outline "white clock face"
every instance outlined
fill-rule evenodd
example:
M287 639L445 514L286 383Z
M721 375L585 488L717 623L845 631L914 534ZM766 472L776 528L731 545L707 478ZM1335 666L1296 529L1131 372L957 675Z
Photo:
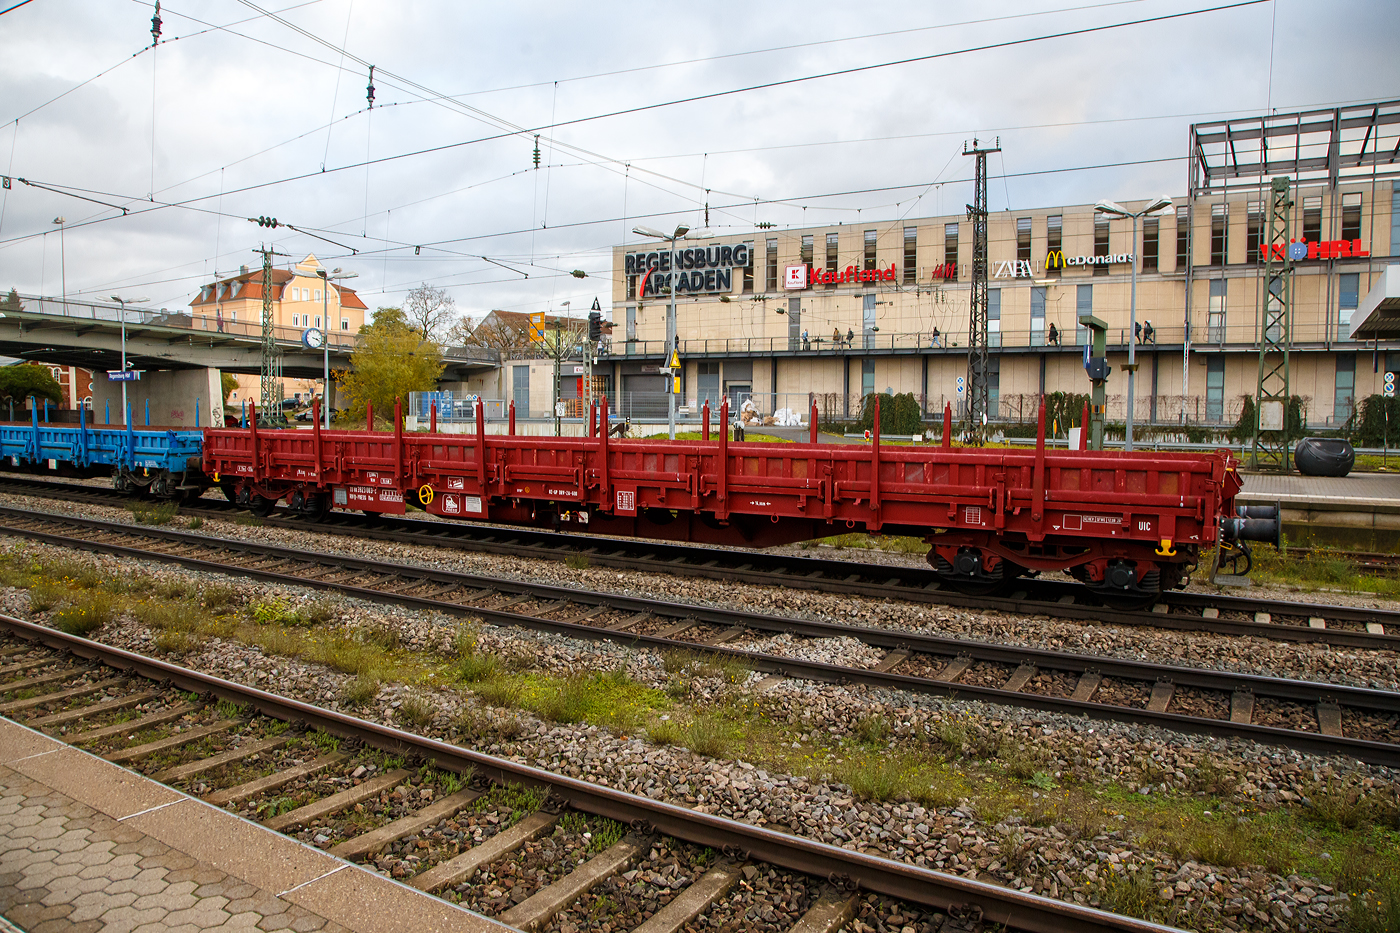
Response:
M312 349L320 349L325 343L325 336L322 331L316 328L308 328L303 335L303 341L305 345Z

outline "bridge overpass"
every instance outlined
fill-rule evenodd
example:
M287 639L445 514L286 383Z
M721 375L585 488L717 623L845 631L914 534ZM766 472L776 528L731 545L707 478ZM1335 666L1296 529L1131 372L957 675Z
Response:
M0 355L61 365L74 365L97 372L121 369L122 309L118 304L20 295L19 310L8 304L0 305ZM221 331L213 322L198 320L187 312L130 307L125 308L126 352L131 368L151 371L209 369L256 375L261 371L261 322L225 322ZM320 379L323 371L323 352L304 347L301 328L279 327L274 328L285 378ZM499 353L484 347L444 348L444 381L456 381L500 367ZM331 368L345 369L358 338L352 333L331 331L327 334Z

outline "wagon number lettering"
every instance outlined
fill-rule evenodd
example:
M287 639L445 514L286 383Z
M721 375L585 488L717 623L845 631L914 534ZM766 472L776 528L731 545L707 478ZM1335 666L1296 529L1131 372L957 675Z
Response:
M1151 525L1150 521L1138 521L1138 530L1144 532L1149 532L1151 529Z

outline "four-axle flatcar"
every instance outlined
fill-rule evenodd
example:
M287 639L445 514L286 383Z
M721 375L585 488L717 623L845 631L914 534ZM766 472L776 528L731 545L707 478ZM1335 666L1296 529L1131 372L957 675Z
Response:
M1149 603L1165 588L1183 586L1203 549L1223 538L1276 539L1278 519L1234 519L1241 482L1230 452L1180 453L1053 450L1045 442L1042 405L1040 436L1033 451L953 447L946 431L940 446L896 447L882 444L877 431L870 445L731 443L725 430L714 441L618 440L599 430L574 438L487 434L480 408L474 434L405 433L397 410L394 432L321 429L282 431L250 427L206 430L202 466L231 499L265 515L281 500L315 518L334 508L403 514L407 500L438 516L606 534L762 548L853 531L923 537L931 546L927 559L943 577L967 592L989 592L1023 574L1065 570L1109 601L1124 604ZM605 400L589 422L607 424ZM726 402L719 423L729 423Z

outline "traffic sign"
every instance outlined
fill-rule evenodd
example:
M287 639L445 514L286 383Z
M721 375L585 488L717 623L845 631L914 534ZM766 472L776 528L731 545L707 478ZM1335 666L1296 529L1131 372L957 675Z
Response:
M543 342L545 338L545 329L546 317L545 313L532 313L529 317L529 337L532 342Z
M679 358L677 350L673 349L668 366L671 370L679 369L681 364Z
M958 376L956 382L956 390L958 395L963 395L965 391L965 377L961 376Z
M1384 377L1384 393L1386 397L1393 397L1395 393L1395 372L1387 372Z

